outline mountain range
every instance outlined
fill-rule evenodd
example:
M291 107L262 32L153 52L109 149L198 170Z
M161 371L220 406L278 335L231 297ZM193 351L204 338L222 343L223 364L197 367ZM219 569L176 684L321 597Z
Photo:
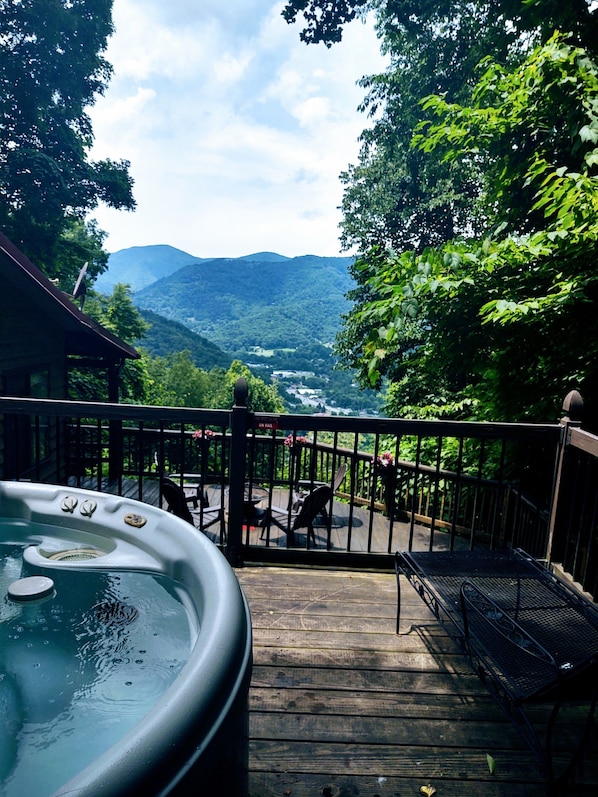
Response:
M353 258L307 256L290 258L273 252L261 252L234 259L198 258L168 245L129 248L110 255L108 270L94 283L97 290L110 293L117 282L128 284L133 292L133 301L151 328L137 344L154 356L165 356L176 351L189 350L193 361L200 369L227 368L233 359L240 359L265 378L275 378L288 410L302 412L324 411L378 414L381 399L375 392L358 390L350 372L336 368L337 361L331 345L341 325L341 317L350 307L345 295L355 285L348 271Z
M94 287L108 293L117 282L129 284L137 307L181 324L234 356L244 355L257 348L268 350L298 349L312 344L331 345L340 326L341 316L350 308L345 294L355 285L348 272L352 257L327 258L310 255L290 258L272 252L264 252L233 259L213 259L199 258L169 246L146 246L122 250L110 256L108 270L98 278Z
M110 254L108 262L108 269L95 280L94 288L102 293L111 293L116 283L120 282L128 284L133 292L137 291L191 263L202 262L202 258L197 258L183 251L167 245L155 245L151 246L136 246Z

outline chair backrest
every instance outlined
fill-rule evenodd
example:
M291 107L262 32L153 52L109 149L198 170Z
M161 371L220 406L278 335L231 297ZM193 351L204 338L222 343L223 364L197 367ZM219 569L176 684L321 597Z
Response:
M209 502L207 492L205 488L201 479L197 482L197 500L200 505L205 508L209 507Z
M333 483L333 493L337 492L345 477L347 470L347 464L343 463L337 470L334 476Z
M188 507L184 491L180 486L170 479L164 477L161 481L162 494L166 501L171 512L181 518L185 520L193 525L193 517Z
M293 529L297 529L310 526L316 517L326 506L332 498L332 489L327 485L320 485L308 494L304 499L299 512L296 517L293 524Z

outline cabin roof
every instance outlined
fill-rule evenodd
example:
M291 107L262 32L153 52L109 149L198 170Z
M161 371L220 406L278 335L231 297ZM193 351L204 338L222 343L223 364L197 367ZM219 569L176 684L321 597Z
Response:
M4 234L0 232L0 255L3 264L2 271L3 280L12 283L23 295L31 298L43 313L47 321L61 326L65 330L66 355L99 357L112 361L127 359L139 359L139 352L81 311L73 302L71 298L52 283L43 272L30 261Z

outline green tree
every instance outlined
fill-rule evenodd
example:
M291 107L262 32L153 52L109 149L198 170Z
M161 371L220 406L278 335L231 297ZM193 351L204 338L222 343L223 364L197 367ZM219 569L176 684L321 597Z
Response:
M483 184L483 165L474 157L465 162L440 160L411 145L412 133L425 117L422 100L433 93L443 96L448 102L467 104L476 83L478 65L487 55L506 67L520 63L527 53L556 29L575 30L577 40L597 49L596 13L591 13L585 0L566 0L562 3L503 0L492 4L459 0L426 0L416 3L406 0L375 4L382 49L390 56L390 66L384 74L366 77L360 81L367 93L361 108L372 118L371 126L363 131L359 163L350 166L340 177L344 186L341 242L346 249L355 249L363 259L373 248L400 251L436 246L458 235L483 232L494 222L495 210L477 203ZM530 206L529 196L510 196L513 211L523 218Z
M495 121L466 114L480 102L479 63L492 56L494 80L515 72L524 59L556 29L570 31L570 44L584 46L590 57L598 52L598 6L585 0L499 0L495 3L397 0L346 3L340 13L337 4L311 0L287 3L284 14L290 22L304 15L303 40L332 44L355 13L374 9L382 48L391 58L387 73L362 79L368 93L361 108L371 116L371 126L363 132L359 162L344 171L342 242L359 253L352 271L358 287L349 295L354 303L337 340L337 352L345 366L358 369L361 384L388 385L387 406L392 415L517 418L527 415L554 413L556 393L560 401L565 377L579 371L569 349L568 366L565 347L551 346L552 326L529 313L526 344L520 343L521 328L503 318L484 323L480 312L499 288L491 279L472 274L472 250L489 248L508 237L529 236L544 228L544 206L536 206L537 182L528 178L535 151L541 151L549 162L575 173L583 157L579 148L582 108L577 95L563 82L546 80L542 107L530 99L528 125L513 123L502 133L504 92L485 113ZM542 268L523 261L520 253L513 258L531 286ZM442 115L436 128L421 126L435 109ZM462 113L460 130L450 113ZM467 124L475 125L467 144ZM431 93L439 98L422 104ZM413 133L418 130L417 146L413 146Z
M288 23L294 23L301 14L306 25L299 35L303 42L310 43L324 42L328 47L342 39L342 30L344 25L357 17L360 10L371 5L371 0L320 0L316 2L311 0L289 0L281 13Z
M118 283L109 297L89 290L84 307L85 313L124 341L130 344L142 337L148 326L133 303L129 286ZM140 360L126 360L119 373L120 399L126 402L144 402L149 395L150 383L148 358L143 356ZM93 401L104 401L108 400L106 374L98 373L97 369L73 368L69 372L69 396L74 399Z
M86 110L106 89L112 68L102 56L112 30L112 0L0 0L0 228L40 267L52 278L59 278L64 289L70 290L83 263L88 261L88 273L91 279L106 267L106 256L101 250L102 235L93 224L85 225L85 217L101 201L115 208L133 209L132 183L126 161L90 161L88 155L93 142L91 123Z
M354 19L362 17L370 11L375 11L379 22L383 27L399 25L416 29L421 26L422 10L428 5L415 0L287 0L281 14L290 25L301 19L304 26L300 33L301 40L309 44L322 43L330 46L342 39L343 28ZM551 35L555 27L571 31L581 38L577 40L585 46L597 46L595 3L582 0L503 0L493 4L504 21L504 25L523 30L530 30L529 25L542 30L545 38ZM458 4L442 0L436 4L438 22L440 26L453 16L452 11ZM484 3L473 2L463 7L464 14L476 14ZM424 16L430 13L425 9Z
M149 325L144 320L140 312L132 302L130 286L118 283L114 286L112 294L102 301L103 307L102 323L107 328L112 331L119 337L129 342L142 338L147 330Z
M118 283L114 286L112 294L105 295L92 290L88 291L84 307L84 312L118 337L130 344L143 337L149 326L133 302L130 285Z
M194 365L189 351L185 350L163 357L152 358L148 361L150 389L148 395L149 403L157 405L220 409L228 409L232 406L234 385L239 377L243 377L247 380L249 392L248 406L251 411L276 412L284 412L284 405L275 386L266 384L263 379L252 374L248 367L237 360L233 362L227 372L221 368L215 368L210 371L205 371Z
M248 367L238 360L234 360L220 384L215 399L214 407L227 408L232 405L234 385L241 376L247 381L248 389L247 407L252 411L280 413L284 412L284 405L275 385L266 383L263 379L253 374Z
M150 380L151 385L149 399L149 403L157 405L199 408L213 407L212 398L213 387L209 374L194 365L189 351L185 350L163 357L152 358L149 362Z
M419 129L413 144L445 162L479 160L484 178L480 201L496 210L497 227L483 237L457 239L419 253L411 251L380 258L377 269L362 265L371 298L354 313L365 341L361 363L363 377L376 381L386 374L394 381L391 396L395 413L404 411L406 403L442 405L451 412L498 420L553 419L567 390L576 386L587 399L590 426L596 422L598 400L597 325L598 280L594 268L598 246L598 66L586 51L555 35L545 46L536 48L520 66L512 70L487 60L469 106L450 103L441 97L431 97L425 106L434 117ZM529 198L529 214L512 216L509 197L518 194Z

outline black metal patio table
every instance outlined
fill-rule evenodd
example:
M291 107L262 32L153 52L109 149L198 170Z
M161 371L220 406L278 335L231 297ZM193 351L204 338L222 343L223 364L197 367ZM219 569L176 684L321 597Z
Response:
M509 550L495 550L419 552L397 552L395 556L398 595L397 616L397 634L399 630L401 605L400 574L404 575L436 617L461 644L474 669L520 731L538 758L543 771L551 785L571 778L593 724L598 691L598 606L555 575L549 568L520 549ZM553 762L553 732L560 708L572 693L573 686L587 709L584 730L574 755L559 777L555 778ZM543 744L526 713L526 708L533 700L549 703L551 707Z

